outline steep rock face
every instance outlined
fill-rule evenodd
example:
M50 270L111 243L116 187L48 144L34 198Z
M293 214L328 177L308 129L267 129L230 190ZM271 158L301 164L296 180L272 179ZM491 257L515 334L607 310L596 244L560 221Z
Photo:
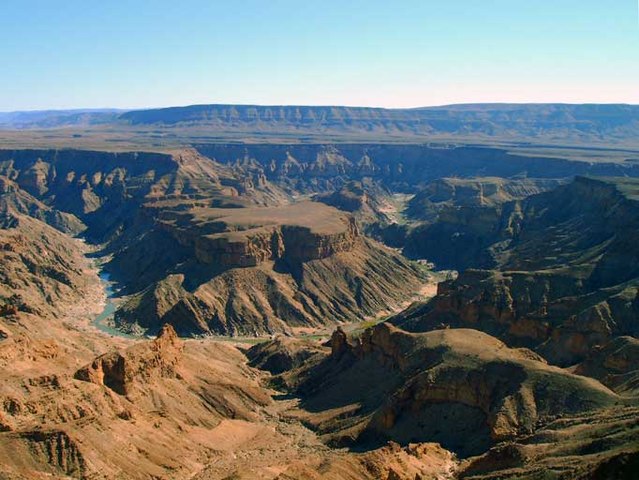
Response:
M303 225L284 225L280 227L266 228L247 232L243 235L237 234L226 235L222 234L195 237L193 243L194 255L201 263L214 265L224 269L229 268L255 266L267 261L281 261L296 263L326 258L337 253L349 251L354 248L359 232L352 218L344 218L335 221L344 224L342 231L331 233L318 233ZM181 238L179 232L176 237ZM183 245L188 243L183 241Z
M24 464L36 464L41 465L39 473L42 477L47 476L83 479L87 474L87 463L77 442L62 430L35 430L10 435L2 439L0 446L0 451L11 457L21 457ZM36 472L31 472L36 476Z
M496 335L514 345L524 345L535 349L553 363L567 365L582 361L596 345L603 345L618 335L639 335L636 317L638 307L635 280L639 274L639 252L636 248L639 223L639 208L636 199L637 182L632 180L578 178L572 183L549 192L527 198L519 203L519 213L515 221L501 223L510 225L505 235L482 251L491 258L495 271L465 271L457 280L441 285L439 294L431 304L414 308L398 316L393 322L408 329L422 331L445 325L478 328Z
M89 365L77 371L75 375L76 379L82 380L106 386L117 393L123 395L129 394L135 387L135 382L144 381L155 375L166 377L175 377L176 373L175 368L180 359L183 346L174 329L169 325L164 325L157 337L148 345L140 345L130 348L125 353L115 352L105 354L97 358Z
M88 152L68 150L59 151L49 150L38 151L28 150L4 151L0 152L0 173L17 183L23 189L60 210L74 214L82 219L89 227L93 227L96 236L108 234L106 228L124 221L125 210L132 209L159 179L175 171L176 166L170 155L139 153L120 154L103 152ZM104 222L102 211L108 211L111 217L108 222ZM101 226L100 222L107 224Z
M361 144L321 145L275 145L271 144L241 145L222 144L197 146L198 151L221 164L263 173L268 180L290 191L303 192L324 192L337 190L350 181L361 181L371 179L393 191L411 191L414 187L439 178L454 176L463 177L476 177L497 176L507 178L521 176L539 179L553 179L570 177L576 175L620 175L639 176L637 167L631 165L577 162L539 157L529 157L511 154L501 149L471 147L439 148L422 145Z
M65 233L72 235L76 235L81 232L87 227L74 215L54 209L43 203L22 189L14 182L5 177L0 176L0 216L7 218L14 214L26 215L44 222Z
M195 198L199 197L220 198L236 196L239 202L258 203L278 203L283 197L277 190L266 185L258 188L237 178L232 171L188 149L169 154L144 152L124 152L118 153L72 150L0 150L0 173L45 204L75 215L88 226L87 235L90 239L101 242L112 239L134 224L143 204L154 199L177 197Z
M635 105L495 104L469 104L407 109L394 109L329 106L284 106L222 105L197 105L125 112L119 118L124 123L134 125L137 132L141 127L166 128L177 127L182 129L190 127L197 132L215 133L215 137L225 134L232 138L239 138L271 136L278 139L294 136L307 139L327 138L344 140L382 138L395 141L399 138L413 138L421 142L425 137L464 138L488 137L496 138L541 139L549 137L555 141L559 138L575 141L599 141L603 138L618 140L636 138L638 111Z
M507 179L495 177L464 178L445 178L433 180L418 191L408 204L406 214L411 218L432 222L436 220L439 213L448 207L479 207L496 206L510 201L524 198L550 189L559 185L559 181L554 179Z
M86 293L89 283L85 275L86 261L78 241L70 238L59 231L40 221L23 215L9 215L5 224L0 230L0 312L4 315L14 314L20 311L46 316L51 315L60 317L65 315L66 309Z
M342 444L370 445L389 439L400 443L434 441L462 455L476 454L487 450L492 443L534 431L538 423L559 414L602 408L614 404L618 397L598 382L549 366L537 355L526 349L510 349L497 339L475 330L459 329L440 330L421 334L411 334L385 323L365 331L359 341L345 341L343 332L336 331L332 339L333 353L323 362L309 367L309 372L294 371L283 376L296 375L299 379L297 383L289 377L284 383L292 386L302 398L302 417L330 442Z
M560 184L559 180L543 179L510 179L482 177L469 179L449 178L431 181L409 201L405 213L417 225L407 232L403 241L404 253L411 257L426 258L440 268L461 270L471 267L493 267L496 262L494 252L489 248L501 241L508 241L515 235L522 215L520 201L527 197L550 189Z
M297 226L285 226L282 230L282 247L283 251L280 255L287 261L293 263L298 263L313 260L323 259L338 253L351 251L355 247L359 232L353 218L347 218L344 230L338 233L324 235L312 232L311 229Z
M570 275L550 272L498 272L467 270L456 279L439 285L437 295L428 305L416 306L398 315L390 321L411 331L424 331L448 326L476 328L502 338L511 345L533 348L551 362L563 365L571 365L586 358L594 347L604 345L618 335L639 335L639 329L635 320L639 306L636 287L604 289L588 293L583 287L583 280Z
M495 241L503 237L501 218L505 208L501 206L462 206L446 208L438 213L437 221L432 224L422 224L405 233L405 237L402 242L405 254L412 258L422 258L434 263L440 269L448 269L463 270L472 266L491 267L495 263L492 253L489 248Z
M201 273L199 283L191 284L199 278L186 275L173 275L132 296L116 313L116 321L123 328L133 325L152 332L157 331L162 323L170 323L182 335L215 333L230 334L267 334L290 331L290 327L317 326L355 320L400 305L411 296L425 279L425 272L405 260L397 253L367 239L357 238L353 250L335 253L327 257L313 260L299 261L300 254L294 257L295 263L288 261L280 265L271 261L252 267L226 269L222 272Z

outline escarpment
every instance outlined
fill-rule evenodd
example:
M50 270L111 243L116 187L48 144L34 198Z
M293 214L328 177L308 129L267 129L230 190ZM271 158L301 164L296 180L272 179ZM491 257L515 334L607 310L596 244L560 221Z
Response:
M561 179L576 175L639 176L639 171L635 165L629 164L597 162L591 163L513 154L501 149L463 146L430 146L422 144L385 144L363 143L353 144L344 143L340 144L264 144L241 145L225 144L195 145L199 152L223 165L240 167L263 173L266 179L290 191L308 193L336 191L349 181L362 181L369 178L394 191L407 192L432 180L447 177L497 177L510 178L520 176L538 179Z
M150 281L128 299L116 314L115 322L120 328L156 332L163 323L171 323L180 335L219 334L248 334L255 335L290 332L291 327L317 326L348 321L396 308L413 296L427 275L423 269L402 258L400 254L362 236L352 216L320 203L304 201L274 207L252 206L220 208L182 201L167 203L162 209L154 202L149 207L157 211L154 236L141 237L153 243L143 249L134 246L123 251L123 256L142 259L130 268L140 267L140 276L146 276L150 270L158 273L147 277ZM155 249L156 242L169 245L170 253L162 258L166 262L162 269L144 262L144 249ZM116 258L113 263L127 269L127 265Z
M207 263L199 266L190 264L184 273L169 276L129 298L116 313L115 321L124 329L132 326L151 332L157 331L162 323L170 323L182 335L221 333L234 335L245 334L259 335L267 333L290 332L291 327L316 327L359 319L364 315L373 315L406 301L426 279L427 274L418 267L405 260L397 253L365 238L357 238L353 250L337 252L325 258L301 261L299 256L292 258L293 262L284 257L282 262L266 261L255 266L239 267L209 272Z
M256 266L267 261L297 263L326 258L337 253L351 251L355 246L359 232L352 217L341 214L330 208L309 202L277 207L206 209L195 209L183 214L174 214L160 219L160 227L171 234L179 244L191 248L196 259L202 263L224 269L238 267Z
M508 227L494 243L483 250L492 260L494 270L467 270L456 280L440 285L439 294L431 303L400 314L392 322L414 331L429 330L443 325L477 328L495 335L513 345L532 347L550 361L562 365L569 365L584 360L592 349L620 335L638 335L636 279L639 275L639 252L636 247L639 224L639 205L636 199L637 181L630 179L604 179L578 178L572 183L518 202L515 222L501 222Z

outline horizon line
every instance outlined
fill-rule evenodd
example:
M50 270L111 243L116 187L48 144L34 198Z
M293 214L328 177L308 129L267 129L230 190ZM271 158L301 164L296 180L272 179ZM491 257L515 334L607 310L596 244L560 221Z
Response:
M493 101L489 102L466 102L424 105L409 107L388 107L365 105L329 104L307 104L231 103L198 103L179 105L135 107L78 107L44 108L32 108L9 110L0 110L0 114L70 112L102 112L106 113L113 112L125 113L135 111L162 110L166 109L217 106L258 107L265 108L289 108L293 107L314 108L343 108L389 110L412 110L466 106L542 106L547 105L583 106L590 105L623 106L639 107L639 103L617 102L560 102L556 101L542 102L524 102Z

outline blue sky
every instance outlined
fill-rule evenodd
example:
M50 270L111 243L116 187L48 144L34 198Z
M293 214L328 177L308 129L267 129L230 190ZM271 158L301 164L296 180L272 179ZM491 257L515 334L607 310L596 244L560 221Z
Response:
M637 0L423 0L397 1L179 0L3 0L0 9L0 110L88 107L146 107L208 103L351 105L403 107L469 102L614 102L639 103L639 20Z

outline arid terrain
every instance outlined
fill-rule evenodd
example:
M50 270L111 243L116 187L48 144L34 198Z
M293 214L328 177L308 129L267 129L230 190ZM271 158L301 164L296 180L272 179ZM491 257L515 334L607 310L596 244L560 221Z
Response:
M15 480L59 478L112 479L426 480L481 479L593 480L637 478L639 460L639 107L620 105L485 105L399 110L334 107L257 107L214 105L135 111L30 112L0 116L0 478Z

